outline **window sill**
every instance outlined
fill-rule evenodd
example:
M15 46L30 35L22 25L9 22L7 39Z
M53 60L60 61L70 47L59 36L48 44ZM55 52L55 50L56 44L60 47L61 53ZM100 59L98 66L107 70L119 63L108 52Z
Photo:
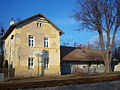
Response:
M30 70L35 70L33 69L27 69Z

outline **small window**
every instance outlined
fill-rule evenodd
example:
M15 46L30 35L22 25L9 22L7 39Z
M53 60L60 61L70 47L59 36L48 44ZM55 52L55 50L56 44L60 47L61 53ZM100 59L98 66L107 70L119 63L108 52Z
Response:
M34 58L33 57L29 57L28 60L28 69L33 69L34 68L34 64L33 66L34 62L33 64Z
M49 42L48 38L44 38L44 48L48 48L49 46Z
M34 46L35 42L35 36L29 35L29 41L28 45L32 47Z
M37 21L37 28L39 24Z
M48 67L49 62L49 58L44 58L44 69L47 69Z
M12 35L11 38L12 40L14 37L14 35Z
M42 23L40 23L40 27L42 27Z
M42 27L42 23L38 22L37 23L37 27Z

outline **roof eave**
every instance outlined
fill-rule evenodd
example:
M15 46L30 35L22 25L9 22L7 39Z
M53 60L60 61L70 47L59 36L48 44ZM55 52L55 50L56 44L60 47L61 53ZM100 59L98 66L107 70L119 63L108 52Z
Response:
M16 25L17 24L12 24L14 25L11 25L5 33L2 38L5 39L6 39L11 32L15 29Z
M3 36L3 37L1 38L6 39L9 35L15 28L17 26L27 21L28 20L30 20L35 17L40 16L45 18L48 22L49 23L54 26L54 29L55 27L57 31L58 30L60 34L60 35L64 34L64 32L58 28L55 24L50 21L47 17L40 13L39 13L35 15L27 18L23 20L21 20L21 21L10 26Z

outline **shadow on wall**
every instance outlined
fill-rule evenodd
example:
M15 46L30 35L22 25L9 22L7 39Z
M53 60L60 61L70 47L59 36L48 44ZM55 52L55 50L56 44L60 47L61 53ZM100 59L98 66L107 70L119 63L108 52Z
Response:
M8 60L5 60L4 63L3 67L4 65L4 68L8 68Z
M71 74L71 68L70 64L61 63L61 75L70 74Z
M120 71L120 62L112 62L112 71Z
M60 56L62 61L62 58L70 53L77 48L73 47L60 46Z
M4 61L0 60L0 68L4 67L3 66L3 62Z
M14 77L15 73L15 69L11 67L9 69L8 66L8 60L5 60L4 63L3 67L4 66L3 68L0 68L0 73L4 73L4 76L5 78Z

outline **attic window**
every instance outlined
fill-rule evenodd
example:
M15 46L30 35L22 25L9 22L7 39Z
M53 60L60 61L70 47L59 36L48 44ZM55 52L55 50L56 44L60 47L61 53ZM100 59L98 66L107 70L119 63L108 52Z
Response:
M37 23L37 28L39 24L40 23Z
M42 27L42 23L40 23L40 27Z
M14 35L12 35L11 38L12 40L14 37Z
M42 23L37 22L37 27L42 27Z

